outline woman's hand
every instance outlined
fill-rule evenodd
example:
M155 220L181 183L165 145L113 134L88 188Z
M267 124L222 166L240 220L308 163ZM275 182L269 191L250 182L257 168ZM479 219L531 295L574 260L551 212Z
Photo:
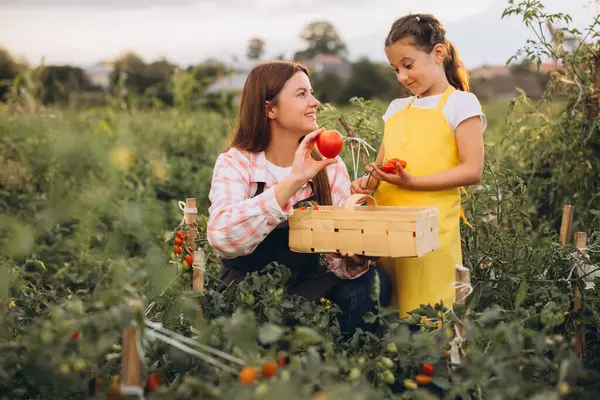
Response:
M329 265L329 270L342 279L353 279L358 277L367 272L370 267L380 257L372 257L360 255L356 255L352 253L328 253L324 255Z
M325 159L318 161L314 159L311 155L317 136L326 129L320 128L306 135L300 143L295 153L291 171L291 176L296 178L303 185L315 176L322 170L328 166L336 163L337 159Z
M359 178L351 183L350 190L352 194L370 194L372 190L376 189L379 183L377 179L372 176L364 176Z
M337 159L326 159L318 161L311 157L311 153L314 146L316 138L325 128L321 128L306 135L299 145L295 153L290 175L284 179L274 187L276 198L279 205L283 208L294 194L299 190L311 179L315 176L322 170L328 166L336 163Z

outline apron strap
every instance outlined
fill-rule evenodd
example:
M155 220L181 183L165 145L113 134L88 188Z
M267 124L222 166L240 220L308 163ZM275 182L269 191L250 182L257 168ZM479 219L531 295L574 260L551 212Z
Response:
M403 109L408 109L412 104L417 97L418 96L413 96L407 104Z
M444 92L438 104L436 109L441 112L450 95L454 90L456 90L453 86L449 85L447 89Z
M252 197L255 197L263 193L265 186L265 182L257 182L257 189L255 193Z

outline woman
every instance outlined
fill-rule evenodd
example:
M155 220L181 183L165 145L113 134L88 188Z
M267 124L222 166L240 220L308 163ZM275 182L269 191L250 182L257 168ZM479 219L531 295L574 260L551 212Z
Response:
M376 270L371 259L349 255L345 257L327 253L322 261L320 255L292 252L288 245L289 230L287 219L302 202L315 201L322 205L341 205L350 195L350 180L345 166L341 158L323 160L314 148L315 138L321 132L316 123L316 111L320 103L312 94L308 70L299 64L285 61L270 61L256 65L247 77L241 99L238 125L228 149L217 157L209 197L211 202L208 225L208 241L223 261L221 280L225 283L243 280L248 273L260 270L275 261L290 268L292 275L287 284L288 293L302 296L311 301L328 298L343 310L339 320L342 333L352 335L356 328L372 328L363 322L363 315L374 308L375 304L370 297L372 283ZM390 280L383 274L378 274L380 279L381 305L387 305L390 295Z

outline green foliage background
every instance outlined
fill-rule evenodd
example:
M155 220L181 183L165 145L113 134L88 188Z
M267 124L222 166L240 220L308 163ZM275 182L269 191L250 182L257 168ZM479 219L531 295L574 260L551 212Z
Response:
M575 229L588 233L587 260L593 271L598 269L598 135L597 24L593 24L587 37L590 44L557 52L562 39L578 32L565 30L540 51L555 51L568 68L552 76L547 94L538 104L522 96L506 105L486 104L490 127L487 134L486 167L482 184L471 188L464 208L473 228L462 226L465 266L471 270L474 290L465 303L448 310L442 305L422 306L408 319L392 322L387 318L397 311L384 309L366 317L384 324L378 335L359 332L347 342L340 340L335 307L325 301L315 304L286 295L282 289L287 276L286 266L274 265L265 276L255 275L223 292L216 291L219 262L204 239L209 185L215 159L226 143L233 121L228 114L191 107L193 87L186 86L182 74L175 107L138 109L135 95L125 92L108 106L84 111L43 106L35 77L24 74L18 84L22 86L0 110L0 327L0 399L107 398L114 377L119 375L123 329L136 320L139 333L148 330L145 320L156 322L199 343L216 348L256 366L287 354L290 360L275 376L248 387L239 384L237 374L147 336L140 336L143 374L160 373L164 385L156 392L146 394L148 398L324 399L439 398L520 399L597 398L600 367L597 331L600 324L598 291L584 290L584 308L573 313L572 286L584 284L572 275L573 263L581 257L577 248L559 245L557 230L564 203L575 204ZM191 292L191 276L172 255L172 238L183 216L177 202L188 197L198 198L200 244L208 256L205 291L201 294ZM346 108L323 107L319 117L321 124L343 130L337 119L341 112L360 135L377 148L381 135L382 104L355 98ZM547 15L538 1L510 2L506 12L523 17L526 24L569 22L567 15ZM446 356L458 321L466 325L465 361L454 366ZM414 379L425 362L436 366L432 384L409 391L404 379ZM588 344L582 361L571 349L575 326L584 324ZM532 42L522 52L533 59L540 54ZM350 167L352 159L347 148L343 154ZM240 366L226 362L236 372Z

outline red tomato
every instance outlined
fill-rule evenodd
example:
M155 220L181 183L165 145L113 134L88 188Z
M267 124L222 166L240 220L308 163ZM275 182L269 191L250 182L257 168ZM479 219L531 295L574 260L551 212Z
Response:
M177 236L180 238L184 238L186 234L184 231L180 230L177 232Z
M76 340L78 339L80 335L80 331L78 330L71 332L71 334L70 339L72 340Z
M182 246L181 245L183 244L183 240L179 237L176 237L174 241L176 245Z
M151 392L155 391L160 387L161 383L161 378L159 374L155 373L152 373L147 379L146 386L149 392Z
M396 167L395 165L388 162L389 163L386 163L381 166L381 170L385 173L395 173L396 169Z
M250 367L243 367L240 373L239 378L240 382L244 385L249 385L253 384L256 380L258 376L258 372L256 368Z
M423 374L418 374L415 378L416 383L420 386L424 386L429 385L432 381L431 377Z
M423 374L430 376L432 376L434 372L434 366L431 364L426 363L425 365L424 363L422 370Z
M395 167L397 163L400 163L402 168L405 168L407 164L407 162L403 160L401 160L397 158L392 158L387 162L393 164Z
M185 257L185 260L187 264L191 266L193 263L193 256L191 254L187 254Z
M317 136L316 141L317 146L319 151L324 157L329 158L335 158L342 151L343 147L343 137L338 131L334 130L326 130Z
M182 253L182 250L180 246L176 245L174 247L174 253L178 255Z
M269 363L265 363L262 367L262 376L266 378L269 378L277 374L277 364L274 362L267 362Z

